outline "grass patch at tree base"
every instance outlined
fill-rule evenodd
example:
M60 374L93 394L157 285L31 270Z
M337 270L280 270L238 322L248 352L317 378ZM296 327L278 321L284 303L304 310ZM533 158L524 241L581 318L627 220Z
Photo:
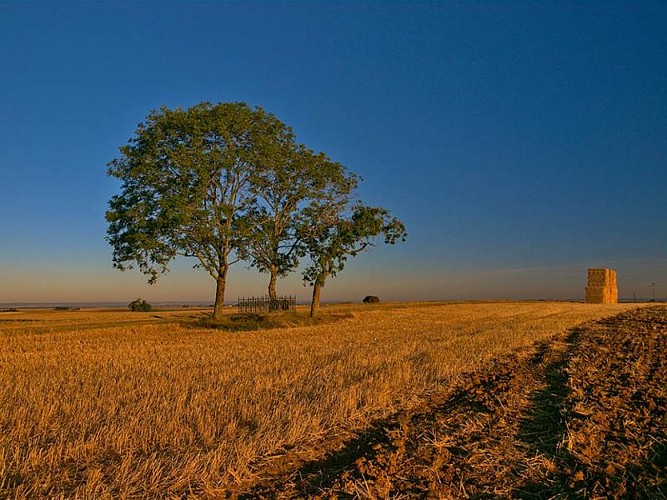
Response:
M316 317L311 317L307 312L295 311L288 312L252 313L239 313L227 315L223 319L217 320L211 317L203 318L193 324L198 327L229 331L242 331L265 330L309 326L332 323L346 319L354 318L356 314L349 312L333 312L321 314Z

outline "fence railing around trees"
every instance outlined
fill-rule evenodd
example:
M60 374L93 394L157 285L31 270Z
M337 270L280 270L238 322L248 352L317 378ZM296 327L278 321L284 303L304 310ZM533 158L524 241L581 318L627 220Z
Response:
M240 313L255 313L281 311L293 311L296 307L296 296L282 296L272 299L268 296L252 297L238 297L237 306Z

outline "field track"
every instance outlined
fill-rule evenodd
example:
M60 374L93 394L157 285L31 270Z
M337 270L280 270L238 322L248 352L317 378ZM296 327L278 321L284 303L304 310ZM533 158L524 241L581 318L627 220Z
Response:
M283 456L275 466L276 474L264 477L262 482L241 496L247 498L321 497L404 498L476 498L499 497L543 498L562 497L667 498L667 307L654 307L630 311L611 318L591 322L498 361L473 374L466 382L434 397L422 407L399 412L383 420L318 461L301 463L297 456Z

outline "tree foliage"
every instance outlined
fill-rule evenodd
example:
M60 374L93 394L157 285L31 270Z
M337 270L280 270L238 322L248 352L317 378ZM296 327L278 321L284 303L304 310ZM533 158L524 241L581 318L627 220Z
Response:
M201 104L185 110L163 108L150 114L127 145L121 148L122 156L109 164L109 174L122 180L121 193L111 199L106 217L109 223L107 240L113 245L113 265L122 270L138 266L154 283L159 275L167 271L169 262L178 255L197 257L198 262L217 282L216 313L220 312L224 299L225 281L229 267L239 259L234 253L250 226L242 222L254 203L254 196L248 189L252 179L271 164L272 155L292 139L291 131L275 117L259 108L251 108L243 103Z
M285 276L296 269L306 250L300 228L306 211L320 205L330 205L342 199L347 200L357 184L357 177L349 172L340 164L332 161L323 153L316 154L303 145L294 145L293 149L283 151L275 157L281 159L269 168L264 169L254 177L250 189L255 198L255 202L245 222L250 225L250 230L242 231L245 236L239 254L253 267L270 275L268 291L273 299L276 295L276 278Z
M204 102L188 109L161 109L151 112L126 145L120 148L121 156L109 163L108 174L121 180L121 192L111 198L106 216L108 223L107 238L113 249L113 266L121 270L137 267L154 283L176 256L196 257L195 267L203 267L216 282L215 317L222 315L227 274L230 266L241 260L270 275L269 294L275 298L276 279L294 271L306 254L311 262L304 272L304 279L313 285L318 294L326 279L341 271L347 258L367 249L380 234L390 244L405 237L405 227L385 209L369 207L353 201L358 178L323 153L316 153L296 141L293 131L269 112L238 102L214 104Z

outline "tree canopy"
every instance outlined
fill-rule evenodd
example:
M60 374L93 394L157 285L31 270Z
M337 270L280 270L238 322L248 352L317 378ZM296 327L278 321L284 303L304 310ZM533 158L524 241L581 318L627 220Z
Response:
M106 217L109 223L108 240L113 248L113 264L122 271L135 265L153 281L168 269L168 263L178 255L196 257L200 266L207 270L217 283L215 309L216 317L221 314L228 270L239 258L233 253L251 226L243 223L243 219L254 204L254 197L248 188L253 178L263 169L270 168L272 160L293 143L292 131L272 115L259 108L251 108L244 103L202 103L186 110L162 108L152 112L138 128L135 136L121 150L122 156L109 164L109 174L122 180L121 194L112 197Z
M239 255L253 267L270 275L268 290L269 295L272 299L276 299L276 279L287 275L296 269L305 252L305 247L300 227L304 211L319 204L328 205L342 199L348 200L357 184L356 176L350 173L340 164L332 161L323 153L316 154L301 144L294 150L286 151L287 155L270 168L264 169L254 177L250 190L255 197L255 203L244 221L251 226L249 231L244 231L245 238L239 248Z
M269 275L269 294L275 297L276 279L294 271L306 254L312 263L304 272L304 279L313 284L318 294L326 279L342 270L345 260L370 246L378 235L384 235L388 244L405 237L405 228L384 209L367 207L360 203L354 204L354 192L359 179L342 165L297 143L293 131L273 115L258 107L253 108L242 102L213 104L205 102L187 109L163 107L150 113L126 145L120 148L121 156L109 162L108 174L121 180L121 192L109 200L107 239L113 248L113 265L121 270L137 267L154 283L176 256L196 257L195 267L204 268L216 282L215 318L222 314L227 276L230 266L241 260Z

